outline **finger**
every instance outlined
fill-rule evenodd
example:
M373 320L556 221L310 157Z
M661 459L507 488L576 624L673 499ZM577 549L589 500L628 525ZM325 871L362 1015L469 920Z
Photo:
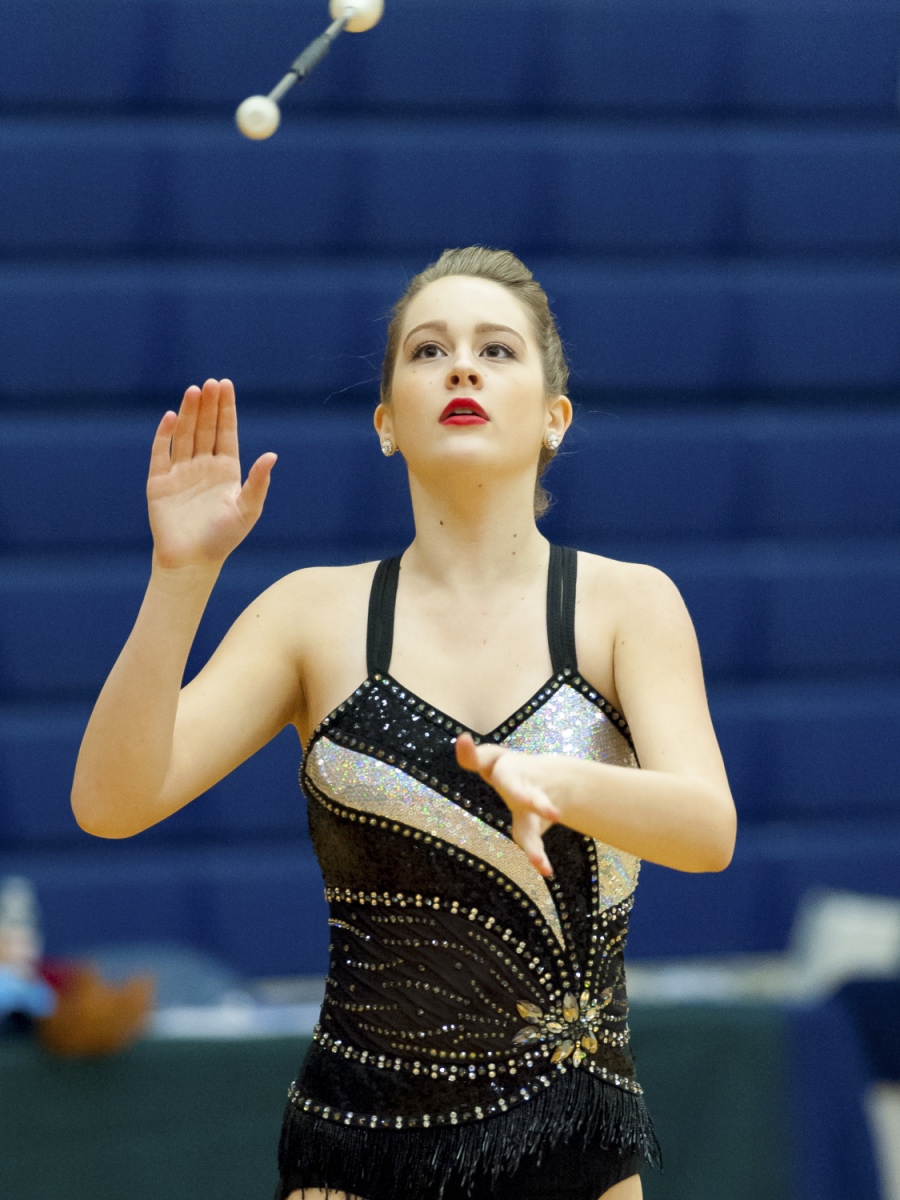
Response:
M535 791L526 797L525 802L536 815L552 823L558 821L560 814L558 809L554 806L545 793L539 791Z
M552 867L546 853L536 820L530 814L514 817L512 825L512 833L513 839L526 854L533 866L545 877L552 877L553 873Z
M212 454L215 446L221 385L215 380L207 380L203 386L198 409L194 437L193 452L195 456L203 454Z
M185 392L179 411L175 428L173 433L171 458L173 462L189 461L193 457L194 435L197 413L201 395L201 389L195 386L191 386Z
M278 456L273 452L266 452L251 467L246 481L237 500L238 507L246 521L254 524L261 514L271 479L271 473Z
M490 772L497 760L504 752L504 748L496 746L477 746L471 734L466 732L459 735L456 740L456 752L457 762L465 769L479 773Z
M552 803L546 793L536 787L529 785L524 785L517 791L517 798L534 813L546 820L553 822L559 819L559 812Z
M219 455L231 455L239 458L239 450L235 395L233 383L228 379L222 379L220 383L220 391L214 454Z
M559 820L560 813L544 790L524 778L521 769L513 756L493 772L493 783L507 802L522 805L530 811L551 822Z
M167 473L170 463L170 452L172 435L177 419L177 414L170 410L165 413L158 426L152 443L150 460L149 477L159 476Z

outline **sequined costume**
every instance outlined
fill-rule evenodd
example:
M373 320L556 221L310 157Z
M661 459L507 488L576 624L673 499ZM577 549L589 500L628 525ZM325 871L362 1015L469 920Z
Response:
M558 1153L603 1156L633 1173L640 1159L655 1161L659 1152L630 1056L623 951L640 861L561 825L544 835L554 877L546 881L510 837L510 813L491 786L456 764L454 742L464 727L401 685L389 673L399 558L380 563L372 584L367 642L368 678L313 731L301 774L312 838L326 883L332 945L325 999L309 1053L289 1094L279 1153L281 1177L277 1200L304 1186L341 1189L369 1200L441 1200L444 1195L492 1196L510 1173ZM551 546L547 617L553 676L500 727L474 739L532 753L553 753L638 767L625 718L578 673L574 642L576 553ZM597 1170L579 1190L543 1192L593 1200L617 1179L598 1160Z

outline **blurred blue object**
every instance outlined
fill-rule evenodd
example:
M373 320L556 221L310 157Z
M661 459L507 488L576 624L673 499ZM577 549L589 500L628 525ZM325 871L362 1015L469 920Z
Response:
M42 980L26 981L5 965L0 963L0 1020L14 1013L37 1018L49 1016L55 1009L56 1005L55 991Z
M849 1014L855 1025L864 1048L872 1079L900 1083L900 978L885 980L855 980L844 985L837 998Z

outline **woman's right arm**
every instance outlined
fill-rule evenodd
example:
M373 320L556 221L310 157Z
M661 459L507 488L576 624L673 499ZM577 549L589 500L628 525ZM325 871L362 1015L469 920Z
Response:
M207 665L186 689L181 686L188 655L205 607L226 556L245 538L261 513L276 455L269 453L257 459L242 488L234 393L229 381L208 380L202 389L188 388L179 412L165 414L154 439L146 494L154 543L151 577L136 623L98 698L82 742L72 789L72 807L80 826L92 834L113 838L130 836L163 819L211 786L281 730L298 708L297 663L284 653L283 586L276 584L241 615Z

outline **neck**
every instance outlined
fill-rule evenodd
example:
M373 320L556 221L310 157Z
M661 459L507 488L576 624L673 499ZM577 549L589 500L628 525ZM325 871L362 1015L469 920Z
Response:
M465 589L528 577L545 570L548 552L547 542L536 526L534 515L534 480L529 475L519 479L474 478L454 487L447 486L451 481L422 480L410 474L410 488L416 532L415 538L404 558L404 565L418 575L443 586L459 586Z

